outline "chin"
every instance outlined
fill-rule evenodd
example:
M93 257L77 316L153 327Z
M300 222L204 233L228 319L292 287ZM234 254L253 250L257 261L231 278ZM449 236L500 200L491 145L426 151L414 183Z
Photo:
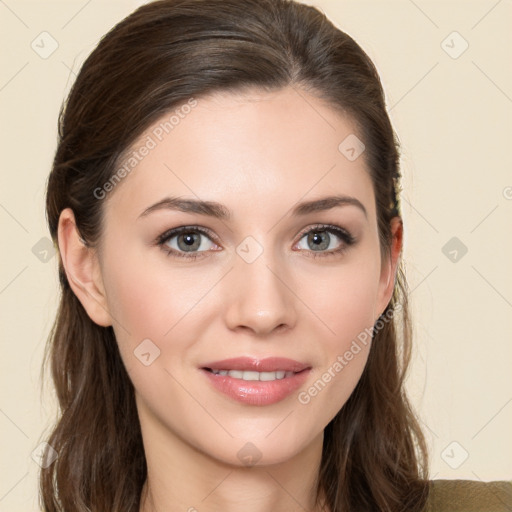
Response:
M296 433L291 435L286 429L282 432L268 435L266 434L252 437L245 435L240 437L236 437L226 442L217 444L214 439L209 439L209 445L204 447L205 452L213 458L230 466L243 467L262 467L285 463L292 460L316 440L317 436L309 439L303 438ZM212 446L217 446L216 450L212 453Z

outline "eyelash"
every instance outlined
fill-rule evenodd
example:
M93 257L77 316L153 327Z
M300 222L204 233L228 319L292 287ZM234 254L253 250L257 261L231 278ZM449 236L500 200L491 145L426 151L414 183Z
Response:
M203 253L209 251L200 251L187 253L177 251L174 249L164 247L167 242L174 237L184 233L199 233L209 238L214 242L216 237L208 230L199 226L190 225L171 229L160 235L156 240L156 244L162 248L169 256L175 256L179 258L185 258L191 260L203 257ZM313 258L334 256L343 254L351 246L356 243L356 238L344 229L338 226L326 224L317 224L300 233L299 237L299 241L306 235L312 232L317 232L319 233L326 232L334 234L345 243L337 249L326 251L308 251Z

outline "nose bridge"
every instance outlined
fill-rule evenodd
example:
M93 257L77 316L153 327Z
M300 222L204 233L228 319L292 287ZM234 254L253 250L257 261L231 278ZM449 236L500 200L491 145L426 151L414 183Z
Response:
M289 283L282 266L274 257L274 252L270 249L266 249L252 237L248 237L237 246L233 272L231 272L229 287L233 290L229 293L230 299L226 312L226 321L229 327L233 329L242 326L249 328L258 334L265 334L280 326L292 327L296 320L296 310L293 298L293 294L288 287Z

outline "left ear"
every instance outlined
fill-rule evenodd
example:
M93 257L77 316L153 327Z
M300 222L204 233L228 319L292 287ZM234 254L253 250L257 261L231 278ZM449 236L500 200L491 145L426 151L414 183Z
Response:
M391 219L391 239L390 254L383 259L381 266L381 273L379 283L379 292L375 312L379 314L375 318L376 322L378 317L384 312L392 297L394 289L400 254L402 249L403 239L403 225L401 217L397 216Z

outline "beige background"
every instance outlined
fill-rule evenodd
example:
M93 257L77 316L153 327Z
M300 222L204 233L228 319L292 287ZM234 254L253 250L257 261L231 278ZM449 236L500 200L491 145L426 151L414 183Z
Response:
M403 208L405 223L405 256L413 309L416 349L408 387L425 427L431 452L432 478L464 478L478 480L512 479L512 380L511 376L512 346L512 151L512 74L510 70L512 5L510 1L333 1L312 1L365 48L381 73L392 118L402 144ZM58 294L56 260L50 252L44 262L44 238L48 237L44 214L44 189L56 142L56 124L59 107L82 61L104 33L136 6L138 2L89 0L43 1L0 0L2 64L0 68L1 150L0 222L4 249L1 253L0 300L2 342L0 412L0 511L36 511L37 507L37 475L39 467L30 455L47 434L47 428L55 411L48 382L42 391L39 378L43 349L55 312ZM55 52L44 60L30 47L33 40L42 47L40 33L46 31L59 43ZM462 257L461 244L468 248ZM48 38L44 48L51 48Z

